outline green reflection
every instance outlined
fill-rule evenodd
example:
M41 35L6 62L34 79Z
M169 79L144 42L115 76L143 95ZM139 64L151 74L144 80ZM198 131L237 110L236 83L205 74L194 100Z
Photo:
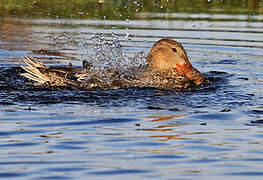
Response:
M1 17L8 16L28 17L55 18L84 18L107 19L138 19L143 18L149 19L150 17L148 13L176 13L180 12L189 13L234 14L246 14L248 15L263 14L263 7L262 9L263 0L219 0L221 1L215 0L155 0L151 1L147 0L54 0L50 1L44 0L0 0L0 13ZM140 15L144 12L144 16Z

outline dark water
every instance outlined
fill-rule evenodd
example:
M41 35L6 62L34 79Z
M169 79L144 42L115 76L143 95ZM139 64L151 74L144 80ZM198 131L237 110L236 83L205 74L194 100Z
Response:
M207 21L208 14L173 14L181 18L170 20L130 20L122 21L35 19L6 18L1 21L0 28L0 138L0 178L37 179L183 179L251 179L262 179L262 170L263 104L262 100L263 78L262 72L263 68L263 37L262 33L263 23L259 21L247 21L252 18L262 19L262 16L226 15L217 15L221 21ZM32 87L27 80L19 76L21 60L25 53L41 58L44 63L55 65L64 65L71 61L76 66L80 65L82 60L96 60L97 56L90 55L90 47L95 44L91 38L96 36L110 42L116 41L121 44L120 51L101 49L112 60L121 59L125 56L143 58L137 55L141 52L147 53L154 42L163 37L169 37L180 41L185 47L192 64L211 79L212 83L203 87L186 90L166 90L147 88L132 88L106 91L102 90L86 91L75 89L49 89ZM183 19L191 17L192 21Z

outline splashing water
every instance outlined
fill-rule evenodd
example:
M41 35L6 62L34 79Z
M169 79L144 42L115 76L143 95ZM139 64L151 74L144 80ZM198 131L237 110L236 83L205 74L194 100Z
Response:
M126 68L129 64L129 60L125 55L123 51L123 49L118 40L114 40L111 42L109 42L99 37L92 38L93 42L91 45L95 53L95 55L93 59L92 58L93 66L100 67L108 69L109 68L116 69L114 70L120 71L123 69L121 68Z
M102 37L98 36L95 36L90 39L92 40L91 44L86 45L88 50L88 51L84 52L84 57L88 58L87 59L92 65L94 67L101 70L106 69L106 70L111 69L113 69L119 72L123 72L130 68L137 67L137 68L142 66L145 65L146 59L146 54L143 52L138 53L134 58L127 57L121 44L117 37L116 37L111 41L106 40Z
M132 76L132 70L137 69L146 65L146 56L147 56L145 52L140 52L133 57L127 57L121 44L117 37L113 36L114 38L111 42L102 37L98 36L94 36L90 38L91 42L90 44L84 42L83 44L84 48L81 51L82 56L81 59L88 61L91 66L89 70L89 76L85 77L87 82L93 78L97 76L102 80L102 78L107 85L111 86L112 84L109 73L113 71L117 73L121 79L124 76Z

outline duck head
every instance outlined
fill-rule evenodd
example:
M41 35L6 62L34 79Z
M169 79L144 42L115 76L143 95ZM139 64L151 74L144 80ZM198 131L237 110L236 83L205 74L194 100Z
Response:
M151 68L157 71L164 73L170 72L175 73L178 75L183 76L190 79L191 80L197 85L199 85L203 84L207 81L204 75L201 74L198 70L193 67L189 60L187 56L187 54L182 45L178 42L174 40L170 39L161 39L153 45L153 46L149 53L147 58L147 62Z

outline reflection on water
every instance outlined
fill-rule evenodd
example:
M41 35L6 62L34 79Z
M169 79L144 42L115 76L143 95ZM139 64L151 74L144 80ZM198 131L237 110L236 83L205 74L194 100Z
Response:
M258 180L262 175L262 140L262 121L263 117L262 88L262 30L263 24L259 21L249 21L241 16L234 16L235 20L228 21L227 15L222 16L220 21L208 21L192 14L179 14L187 18L167 20L133 20L127 21L51 19L31 19L9 18L1 20L0 49L0 103L1 169L0 178L49 179L84 178L143 179L181 179L242 178L246 179L255 176ZM163 37L171 37L183 43L194 66L207 75L212 83L207 86L189 90L164 90L148 88L134 88L105 91L101 90L89 91L74 89L49 89L32 87L27 80L19 76L21 63L19 59L26 53L30 54L49 64L62 66L70 62L77 66L81 64L81 60L97 57L89 54L94 35L103 38L105 42L111 42L117 39L123 49L122 53L128 57L133 57L141 53L146 54L155 41ZM107 49L108 58L112 51ZM142 55L137 59L143 59Z

